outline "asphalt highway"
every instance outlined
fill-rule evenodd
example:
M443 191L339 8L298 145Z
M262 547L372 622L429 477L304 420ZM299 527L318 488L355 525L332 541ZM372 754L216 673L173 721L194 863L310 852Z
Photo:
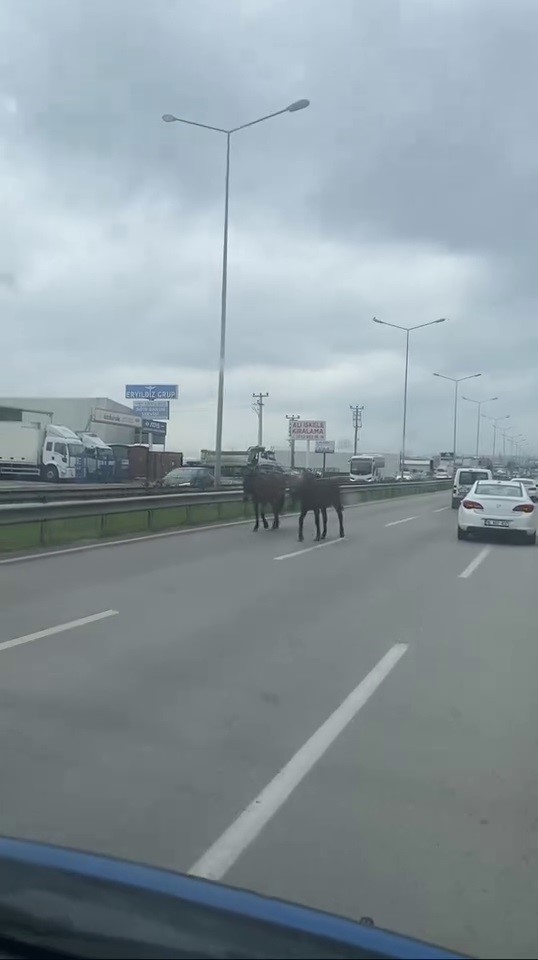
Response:
M371 916L377 924L483 957L536 957L538 945L538 637L535 602L538 556L536 548L492 542L458 542L448 492L360 505L345 511L346 539L338 541L336 516L330 513L328 543L314 545L312 518L306 520L304 545L296 541L296 518L284 518L280 531L252 533L247 523L0 562L0 832L108 853L200 874L355 917Z

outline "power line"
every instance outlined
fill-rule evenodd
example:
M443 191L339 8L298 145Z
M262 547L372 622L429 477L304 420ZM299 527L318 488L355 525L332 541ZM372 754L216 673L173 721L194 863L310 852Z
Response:
M362 412L364 409L364 404L362 407L358 404L352 405L350 403L350 409L352 412L352 421L354 429L354 441L353 452L355 456L357 454L358 438L359 431L362 427Z
M255 401L252 406L252 407L258 418L258 446L263 446L263 415L264 399L268 397L269 393L258 392L260 393L253 393L252 396Z
M288 422L288 434L290 446L290 467L293 469L295 465L295 440L292 435L292 422L300 419L300 415L292 414L294 415L285 415Z

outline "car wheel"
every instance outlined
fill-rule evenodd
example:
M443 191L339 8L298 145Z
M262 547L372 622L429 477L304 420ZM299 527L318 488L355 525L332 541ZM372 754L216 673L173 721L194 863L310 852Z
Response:
M468 536L468 531L463 529L458 524L457 533L457 539L460 540L466 540Z
M536 543L536 532L535 532L531 534L531 535L527 537L527 544L530 545L535 545Z
M459 507L459 502L457 499L453 498L451 503L452 509L458 509Z

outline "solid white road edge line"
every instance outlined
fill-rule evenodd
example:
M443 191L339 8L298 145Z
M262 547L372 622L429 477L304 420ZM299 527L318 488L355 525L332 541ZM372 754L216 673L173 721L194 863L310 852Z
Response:
M472 574L492 550L492 546L485 546L480 552L459 575L459 578L469 578Z
M392 527L392 526L408 522L418 518L416 517L418 516L413 516L409 517L394 521L387 523L383 526L388 527Z
M319 548L340 543L346 538L339 538L335 540L326 541L312 545L312 546L303 548L287 554L277 556L272 559L277 560L281 560L303 555Z
M442 512L449 509L449 507L447 506L443 506L432 511L436 513L438 512Z
M394 645L340 705L306 742L252 802L206 852L192 866L188 872L197 876L214 880L220 880L258 835L318 761L366 703L408 649L408 644L399 643Z
M175 536L189 534L239 525L242 525L253 522L253 518L242 520L195 526L180 530L173 530L125 538L117 540L109 540L67 548L60 548L56 550L38 552L21 556L0 559L0 564L13 564L18 562L29 561L74 553L84 552L109 547L117 546Z
M102 612L38 631L18 638L0 643L0 651L24 644L29 643L48 636L64 632L72 629L81 626L114 616L119 614L117 610L107 610Z

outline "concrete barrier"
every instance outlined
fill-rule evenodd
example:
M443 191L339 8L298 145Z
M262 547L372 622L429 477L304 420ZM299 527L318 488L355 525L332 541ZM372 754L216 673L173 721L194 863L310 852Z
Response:
M60 503L0 505L0 553L21 552L79 542L121 538L134 534L141 534L248 519L253 516L252 504L243 502L241 491L220 491L201 494L133 497L114 500L88 500ZM451 481L414 482L343 486L344 504L351 505L356 503L429 493L450 489ZM288 505L285 512L289 513L292 508Z

